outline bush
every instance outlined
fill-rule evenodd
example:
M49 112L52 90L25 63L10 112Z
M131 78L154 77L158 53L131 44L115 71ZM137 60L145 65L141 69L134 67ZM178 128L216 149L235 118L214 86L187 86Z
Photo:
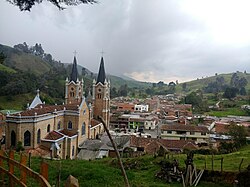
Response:
M22 147L22 142L20 141L18 141L16 149L17 152L23 151L24 149L23 145Z

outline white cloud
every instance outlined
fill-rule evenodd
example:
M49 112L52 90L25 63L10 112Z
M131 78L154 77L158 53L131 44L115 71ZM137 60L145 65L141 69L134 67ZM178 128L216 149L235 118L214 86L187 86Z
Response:
M50 3L42 3L34 7L31 12L21 12L15 7L4 1L0 1L0 25L5 26L0 28L0 43L12 45L26 41L30 45L41 43L46 52L50 52L55 58L65 63L73 62L73 50L77 50L78 62L96 73L98 69L102 49L104 52L106 72L117 75L125 74L142 81L161 81L168 82L178 80L180 82L217 73L250 70L249 64L250 58L249 52L250 40L249 34L250 30L249 16L250 3L244 0L240 1L230 0L232 1L198 0L126 0L117 1L107 0L100 0L100 4L92 5L82 5L75 7L70 7L65 10L60 11Z

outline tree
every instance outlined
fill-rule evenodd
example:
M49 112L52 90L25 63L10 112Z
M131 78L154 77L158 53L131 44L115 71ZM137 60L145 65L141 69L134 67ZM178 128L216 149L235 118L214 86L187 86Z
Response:
M239 80L239 75L238 77L237 73L234 73L231 78L230 84L232 88L233 87L238 88Z
M186 91L187 87L187 83L183 83L182 86L182 90L185 91Z
M234 140L235 146L237 149L241 147L246 144L246 140L247 132L245 128L245 127L233 124L229 127L229 134L232 138L233 142Z
M0 54L0 64L4 64L3 63L6 58L6 57L2 51Z
M238 91L238 89L234 87L227 87L223 95L224 97L229 99L230 100L235 97L236 97L236 95Z
M62 6L64 5L69 6L75 6L81 4L89 4L97 3L97 1L95 0L46 0L51 3L57 7L61 10L66 9ZM30 11L32 7L36 4L42 3L44 1L42 0L5 0L12 4L16 6L18 6L21 11Z

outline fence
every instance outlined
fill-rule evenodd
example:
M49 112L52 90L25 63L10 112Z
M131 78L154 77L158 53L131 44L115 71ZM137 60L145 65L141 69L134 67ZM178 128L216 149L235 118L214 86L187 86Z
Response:
M14 160L14 152L13 150L9 151L9 155L7 157L3 150L0 150L0 185L4 185L5 174L6 175L8 176L8 186L10 187L14 187L16 184L22 187L27 187L27 176L32 178L42 187L51 187L51 186L48 181L48 164L42 160L41 164L40 169L40 174L32 170L28 167L26 165L27 161L27 157L25 154L21 154L20 158L20 162ZM15 174L15 168L19 171L20 175L18 178ZM5 161L8 168L9 169L5 169L4 165L4 161Z

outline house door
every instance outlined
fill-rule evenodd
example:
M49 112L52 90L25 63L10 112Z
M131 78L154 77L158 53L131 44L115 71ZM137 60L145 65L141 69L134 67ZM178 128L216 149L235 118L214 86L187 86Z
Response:
M13 130L11 133L11 146L14 147L16 146L16 134Z

